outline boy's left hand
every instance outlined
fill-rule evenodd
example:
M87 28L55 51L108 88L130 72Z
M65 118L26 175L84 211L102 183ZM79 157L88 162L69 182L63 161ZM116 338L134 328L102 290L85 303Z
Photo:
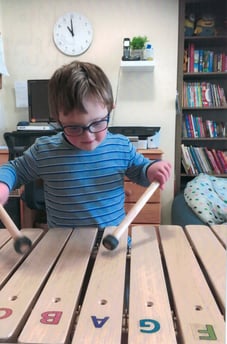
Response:
M169 162L164 161L160 161L153 163L147 170L147 176L151 184L154 180L159 182L160 184L160 189L164 190L164 186L168 179L169 179L171 170L171 165Z

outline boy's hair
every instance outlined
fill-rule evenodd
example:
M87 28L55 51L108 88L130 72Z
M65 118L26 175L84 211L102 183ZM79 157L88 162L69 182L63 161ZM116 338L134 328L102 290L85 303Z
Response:
M66 117L69 112L76 110L87 113L83 103L85 99L92 98L106 106L109 113L113 107L113 96L112 87L109 80L101 68L91 63L75 61L63 66L55 71L50 80L49 79L48 91L50 114L51 118L58 120L60 111L62 111Z

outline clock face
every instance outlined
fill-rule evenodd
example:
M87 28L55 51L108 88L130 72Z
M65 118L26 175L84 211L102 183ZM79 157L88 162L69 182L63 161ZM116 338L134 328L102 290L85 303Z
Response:
M58 49L63 53L67 55L74 56L79 55L83 53L88 49L91 44L93 37L93 30L91 25L89 21L86 17L81 14L74 12L70 12L60 17L55 24L53 34L54 41Z

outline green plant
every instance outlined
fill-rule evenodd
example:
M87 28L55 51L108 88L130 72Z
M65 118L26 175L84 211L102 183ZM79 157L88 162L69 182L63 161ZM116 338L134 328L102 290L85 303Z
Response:
M145 44L148 40L149 39L145 36L141 37L143 36L134 36L130 42L130 47L134 50L139 49L143 49L145 46Z

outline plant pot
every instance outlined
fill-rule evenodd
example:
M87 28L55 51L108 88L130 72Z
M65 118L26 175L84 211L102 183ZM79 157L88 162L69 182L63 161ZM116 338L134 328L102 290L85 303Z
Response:
M145 49L131 49L131 54L129 55L133 58L137 59L139 57L140 60L143 60L144 50Z

